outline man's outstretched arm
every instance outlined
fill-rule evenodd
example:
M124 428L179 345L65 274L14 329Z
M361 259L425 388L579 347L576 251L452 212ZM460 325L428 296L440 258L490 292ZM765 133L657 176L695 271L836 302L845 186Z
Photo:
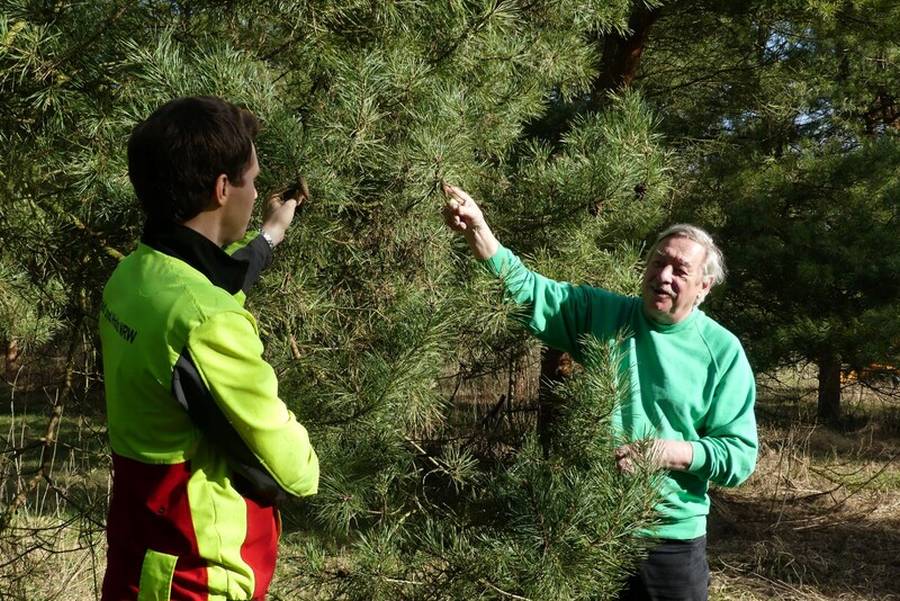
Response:
M283 200L278 195L274 195L268 199L264 210L263 223L259 232L250 232L242 239L226 247L225 251L234 258L248 263L248 267L242 288L242 292L246 295L259 279L263 270L272 263L274 247L283 241L286 231L292 223L297 207L306 200L305 196Z
M513 253L501 245L488 226L481 210L471 196L459 188L445 184L443 188L448 200L443 210L444 220L448 227L464 236L474 256L485 263L488 270L501 279L509 299L527 309L523 319L530 331L551 347L574 353L578 358L582 335L590 333L597 335L614 335L616 328L612 326L621 322L630 305L624 298L600 289L554 281L526 268Z

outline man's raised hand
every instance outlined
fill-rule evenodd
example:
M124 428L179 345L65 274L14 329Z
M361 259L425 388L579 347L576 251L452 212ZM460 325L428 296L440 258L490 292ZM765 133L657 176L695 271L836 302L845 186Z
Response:
M265 232L271 236L274 244L277 245L283 240L286 230L290 226L295 215L296 209L305 198L301 196L299 200L294 198L283 200L280 194L274 194L267 199L264 209L262 228Z
M481 260L488 259L496 253L499 247L499 243L493 235L484 218L483 213L471 196L461 189L446 183L442 183L442 190L447 199L442 211L446 225L453 230L463 234L476 257Z
M461 232L472 232L485 225L483 213L469 194L458 187L443 183L442 188L447 199L443 212L445 222L451 229Z

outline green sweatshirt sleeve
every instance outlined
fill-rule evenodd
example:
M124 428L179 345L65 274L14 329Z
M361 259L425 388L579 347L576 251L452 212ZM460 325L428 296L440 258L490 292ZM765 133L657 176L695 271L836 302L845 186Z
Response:
M248 315L236 312L223 312L213 316L191 331L187 346L196 366L219 408L256 457L283 489L298 497L317 493L319 474L318 459L312 447L306 430L278 397L277 380L273 369L262 357L263 348L254 324Z
M739 350L719 381L710 410L704 421L702 434L699 441L692 441L693 459L688 471L721 486L734 487L745 481L752 473L755 467L758 449L757 430L754 412L755 386L752 370L742 350Z
M614 336L625 323L628 306L627 299L606 291L588 286L576 286L566 282L557 282L527 269L518 257L501 245L497 252L484 263L489 272L502 280L505 290L512 301L525 307L527 312L524 321L529 330L549 346L572 354L580 359L580 341L583 335L590 333L602 337Z

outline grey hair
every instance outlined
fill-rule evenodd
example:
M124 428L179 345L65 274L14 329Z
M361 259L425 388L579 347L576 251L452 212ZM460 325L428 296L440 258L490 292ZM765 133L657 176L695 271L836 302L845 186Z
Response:
M669 227L659 234L651 249L651 254L662 241L671 237L681 237L689 239L703 246L706 252L703 268L704 276L712 276L714 285L722 283L725 279L726 271L723 254L714 241L711 235L701 228L690 224L677 224Z

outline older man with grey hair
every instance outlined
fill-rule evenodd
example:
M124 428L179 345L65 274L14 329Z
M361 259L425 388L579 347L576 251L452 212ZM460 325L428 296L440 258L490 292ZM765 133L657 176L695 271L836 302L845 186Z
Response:
M475 201L461 189L445 185L447 201L443 217L450 228L463 234L472 252L495 276L500 277L511 300L526 307L526 324L537 337L550 346L582 358L581 339L587 334L612 342L625 333L621 348L628 360L631 399L616 410L614 427L626 441L651 440L651 444L625 444L617 449L615 459L620 470L630 472L637 453L649 446L653 462L665 472L658 511L660 523L644 535L654 539L654 546L619 598L624 600L691 601L707 599L709 572L706 556L706 519L710 505L708 483L734 487L748 478L755 466L758 445L754 413L755 389L753 374L738 339L698 308L713 286L724 279L724 259L709 234L694 225L676 225L662 232L648 253L640 298L623 296L601 289L553 281L527 269L517 257L496 240Z

